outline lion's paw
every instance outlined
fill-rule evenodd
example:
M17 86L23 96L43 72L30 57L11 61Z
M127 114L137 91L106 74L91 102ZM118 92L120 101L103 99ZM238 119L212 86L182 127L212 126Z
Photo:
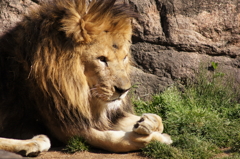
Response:
M168 144L169 145L173 143L173 142L170 135L163 133L165 134L161 134L163 135L165 139L164 143Z
M163 133L163 134L158 132L154 132L150 135L151 137L151 141L154 140L156 140L162 143L168 144L169 145L173 143L172 139L171 139L170 135Z
M48 150L50 147L51 146L50 141L48 137L44 135L38 135L34 137L31 139L27 140L26 139L24 144L22 148L22 150L18 153L24 156L31 156L31 157L39 155L39 153L43 152L44 151L48 151Z
M163 126L161 117L157 116L159 115L153 114L143 114L138 122L134 125L133 130L135 133L143 135L148 135L152 133L153 132L158 132L162 133L163 131Z

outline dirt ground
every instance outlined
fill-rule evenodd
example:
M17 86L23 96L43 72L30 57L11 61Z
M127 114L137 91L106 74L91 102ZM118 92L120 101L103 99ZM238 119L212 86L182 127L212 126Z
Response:
M149 159L149 158L141 156L140 152L121 153L112 153L105 151L97 149L95 149L89 152L79 152L72 154L66 153L62 151L61 152L62 148L55 148L51 149L47 152L43 152L37 157L32 158L35 159L59 159L64 158L64 159L68 158L75 159ZM225 157L229 157L231 155L230 150L230 148L225 148L227 149L223 149L223 153L221 153L215 156L214 158L218 158L220 159Z
M111 153L97 149L96 150L92 150L89 152L80 152L72 154L62 152L62 148L53 148L55 149L51 149L47 152L45 152L41 153L38 157L32 157L34 158L28 157L23 157L19 155L12 153L6 151L0 150L0 159L4 159L8 158L15 159L19 158L34 159L64 159L68 158L75 159L149 159L146 157L141 156L140 152L122 153ZM214 157L212 158L219 159L223 159L221 158L232 156L230 147L225 149L221 149L224 151L222 153L218 154Z
M141 156L140 152L122 153L110 153L106 151L98 150L93 150L89 152L79 152L72 154L66 153L61 151L61 148L53 148L55 149L51 149L47 152L43 152L37 157L34 158L37 159L52 159L56 158L58 159L62 158L81 159L148 159L145 157Z

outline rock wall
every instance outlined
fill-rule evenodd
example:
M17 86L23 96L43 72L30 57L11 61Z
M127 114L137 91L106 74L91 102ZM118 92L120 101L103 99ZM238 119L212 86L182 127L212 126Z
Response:
M22 18L22 16L28 12L28 8L33 7L37 7L37 4L33 1L35 0L0 0L0 36L5 32L11 28L15 26L16 22L20 21Z
M153 93L160 92L170 85L176 80L183 80L194 77L195 72L197 71L200 63L203 62L207 63L216 62L226 70L233 73L240 84L240 1L238 0L187 0L125 0L135 11L139 13L139 17L133 21L134 29L132 50L134 65L132 69L132 83L137 86L135 92L137 97L149 99ZM28 7L37 7L37 3L41 0L26 0L22 1L16 0L0 0L0 36L10 28L14 26L17 21L21 20L22 15L27 13Z
M140 16L134 23L134 30L132 52L135 63L135 67L133 73L133 83L140 84L135 92L140 98L149 98L151 94L161 91L165 88L170 85L176 80L184 80L193 77L198 68L200 63L204 63L217 62L225 70L234 74L238 82L240 82L240 0L202 0L198 1L194 0L146 0L142 1L136 0L128 0L128 2Z

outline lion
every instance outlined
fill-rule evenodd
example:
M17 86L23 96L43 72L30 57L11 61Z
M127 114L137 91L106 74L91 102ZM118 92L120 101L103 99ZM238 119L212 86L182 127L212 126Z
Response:
M66 144L71 137L78 136L83 138L92 146L114 152L126 152L138 150L142 148L151 141L156 140L168 144L172 143L171 137L163 132L162 118L154 114L145 114L138 116L133 114L131 106L126 100L126 96L131 88L130 76L131 62L130 52L132 29L131 20L137 16L125 3L116 2L116 0L93 0L88 3L84 0L51 0L43 2L40 7L31 10L17 26L0 38L0 137L0 149L18 153L22 153L26 156L35 156L43 151L47 151L51 145L49 137Z

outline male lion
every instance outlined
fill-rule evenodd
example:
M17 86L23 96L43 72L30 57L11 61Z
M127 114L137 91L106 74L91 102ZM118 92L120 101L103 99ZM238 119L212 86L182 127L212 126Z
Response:
M41 133L49 135L64 143L74 136L82 136L90 145L114 152L124 152L137 150L143 147L153 139L168 144L172 142L170 136L162 134L163 126L161 118L154 114L145 114L140 117L132 114L130 106L126 104L125 97L131 86L129 76L130 68L129 64L130 58L129 50L131 39L131 19L136 15L124 4L114 2L117 0L92 0L89 5L83 0L53 0L43 3L37 10L32 10L19 24L0 39L0 132L0 136L5 138L0 138L0 149L15 152L25 152L25 155L35 155L50 148L50 140L44 135L33 136Z

